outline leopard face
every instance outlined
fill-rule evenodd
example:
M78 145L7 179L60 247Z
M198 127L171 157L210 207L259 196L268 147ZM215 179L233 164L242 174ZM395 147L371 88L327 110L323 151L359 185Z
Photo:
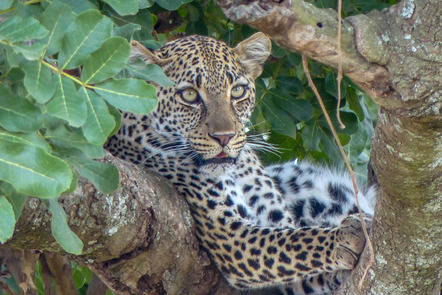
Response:
M261 33L257 33L234 48L228 47L225 43L203 36L190 36L169 43L153 53L145 53L139 54L134 50L133 57L142 57L146 62L159 64L169 79L173 81L174 85L170 87L162 87L157 84L158 96L158 105L156 109L151 115L152 120L151 125L157 132L172 142L182 142L181 149L189 151L189 156L201 167L212 172L224 172L232 167L246 142L244 127L248 121L255 102L255 92L254 79L262 72L262 65L270 54L271 44L269 38Z

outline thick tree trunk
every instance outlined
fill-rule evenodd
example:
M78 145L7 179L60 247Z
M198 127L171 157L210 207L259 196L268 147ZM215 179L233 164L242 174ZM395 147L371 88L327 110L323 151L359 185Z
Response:
M68 216L68 224L84 243L83 254L72 259L88 266L109 287L118 294L207 294L211 292L218 294L235 294L220 276L216 267L212 265L206 253L199 250L198 243L194 235L194 224L186 203L168 183L164 178L144 172L142 168L107 155L105 161L117 165L121 174L121 186L114 194L104 195L97 191L91 183L84 179L80 179L78 187L73 193L60 197L60 201ZM37 198L30 198L24 208L17 224L14 236L0 250L0 256L12 257L12 252L4 250L7 247L45 251L45 259L50 273L62 280L66 278L61 270L66 263L49 252L65 254L50 233L50 214ZM70 282L57 284L66 287ZM20 255L20 251L15 251L15 256ZM16 276L22 277L23 273ZM69 294L62 292L58 294Z
M378 123L373 141L372 162L380 186L380 190L371 237L374 245L376 260L360 290L358 284L368 260L367 249L352 277L336 294L439 294L442 277L442 205L442 64L442 35L440 19L442 4L439 0L406 0L384 12L373 11L366 15L353 16L343 21L342 32L343 72L370 94L380 107ZM248 24L267 34L282 47L299 52L329 66L337 68L337 12L327 9L320 9L302 1L284 1L280 3L269 1L238 1L218 0L226 15L234 21Z

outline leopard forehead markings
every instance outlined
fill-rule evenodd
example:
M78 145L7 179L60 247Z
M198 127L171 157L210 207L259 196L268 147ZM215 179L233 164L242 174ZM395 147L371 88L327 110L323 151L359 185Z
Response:
M153 52L134 46L133 56L161 66L167 75L176 84L170 88L157 85L159 102L156 110L147 116L125 113L121 130L110 140L107 147L115 155L141 165L164 176L174 185L190 206L200 244L209 254L230 284L237 288L260 288L277 285L284 294L324 294L332 291L348 276L364 246L365 239L358 219L350 215L356 211L351 181L345 173L303 162L296 165L292 162L264 168L246 138L244 127L255 104L255 86L253 80L259 76L264 62L270 54L271 44L267 36L258 32L234 48L208 37L192 36L174 41ZM363 211L373 213L374 192L370 189L366 195L359 196Z

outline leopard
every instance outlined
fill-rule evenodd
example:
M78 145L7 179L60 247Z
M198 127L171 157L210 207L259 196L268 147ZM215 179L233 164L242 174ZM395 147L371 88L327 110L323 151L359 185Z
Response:
M264 64L271 54L271 39L263 33L258 32L233 47L211 37L194 35L176 39L153 51L133 40L131 58L159 66L174 84L170 86L149 82L156 87L158 100L156 108L147 115L123 112L121 129L107 142L107 148L113 155L134 163L165 177L187 201L195 223L195 234L201 246L209 255L230 285L239 290L267 289L278 290L279 294L328 294L338 287L347 277L358 261L366 241L363 231L351 179L345 171L303 161L295 161L264 167L255 151L266 144L248 140L247 128L256 99L255 79L262 73ZM359 195L360 208L368 225L374 212L375 190L361 188Z

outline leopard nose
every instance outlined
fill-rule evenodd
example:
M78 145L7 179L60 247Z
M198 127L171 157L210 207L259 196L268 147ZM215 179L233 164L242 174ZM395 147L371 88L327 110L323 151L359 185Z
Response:
M235 135L235 133L212 133L214 134L209 133L209 136L213 138L223 147L225 147L228 143Z

